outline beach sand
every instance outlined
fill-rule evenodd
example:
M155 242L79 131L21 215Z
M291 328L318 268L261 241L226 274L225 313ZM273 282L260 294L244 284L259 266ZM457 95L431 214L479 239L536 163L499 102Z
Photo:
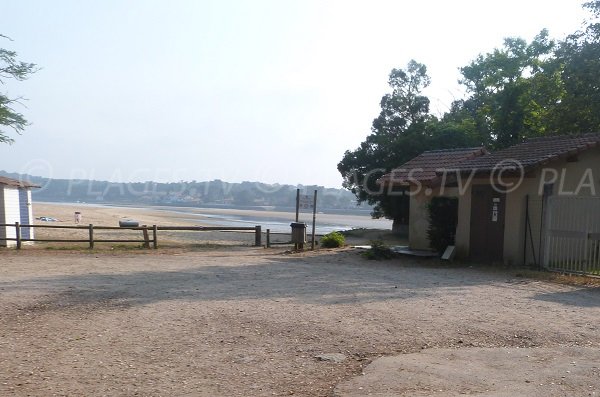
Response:
M118 226L121 219L134 219L140 222L140 224L169 226L178 225L182 226L187 225L196 225L192 222L186 221L184 215L171 214L142 208L124 207L104 207L73 203L74 204L52 203L34 203L33 209L34 217L52 217L58 219L59 223L47 222L41 222L36 219L36 224L76 225L74 215L75 212L80 212L82 216L81 223L85 225L92 224L100 226Z
M188 215L151 208L117 207L106 207L81 204L45 203L35 203L33 208L34 218L45 217L57 218L58 222L47 222L36 219L33 224L51 226L55 225L76 226L74 214L76 211L81 213L81 221L80 226L87 226L91 223L95 226L119 226L119 220L130 219L138 221L140 226L144 225L171 226L203 226L202 222L190 220ZM167 247L185 244L220 245L254 245L254 232L234 232L160 231L158 238L162 246ZM35 237L41 239L88 239L88 230L66 229L36 228ZM124 245L140 246L143 237L141 230L95 230L94 239L139 239L140 243L129 243ZM54 242L41 244L42 247L52 245L85 246L85 243L59 243ZM36 246L40 246L39 242Z
M272 219L284 222L293 221L294 214L287 212L215 208L165 207L142 207L96 206L87 204L69 203L34 203L33 210L34 218L45 217L57 218L59 222L47 222L36 219L33 224L50 226L55 225L76 226L74 212L81 212L81 226L119 226L119 220L130 219L138 221L140 225L175 226L215 226L215 218L210 215L224 216L228 215ZM254 245L255 239L254 232L184 231L169 232L160 231L158 237L163 248L173 246L194 244L199 245ZM364 244L372 240L382 240L392 245L405 245L406 241L393 236L388 228L390 221L384 220L372 220L365 216L356 215L318 214L318 222L336 224L344 224L372 226L381 226L381 228L358 231L346 239L348 244ZM88 239L88 230L35 228L35 237L39 239ZM141 231L125 230L96 230L94 234L95 239L139 239L140 243L127 243L132 246L140 245L143 237ZM86 247L87 243L53 243L37 243L36 246L44 247L51 246L79 246ZM290 235L273 233L271 237L271 242L286 242L290 240ZM266 227L263 226L262 244L266 243ZM309 214L301 214L301 220L307 218ZM110 248L111 244L107 243L106 247ZM101 249L104 244L96 246ZM249 223L243 226L254 226Z

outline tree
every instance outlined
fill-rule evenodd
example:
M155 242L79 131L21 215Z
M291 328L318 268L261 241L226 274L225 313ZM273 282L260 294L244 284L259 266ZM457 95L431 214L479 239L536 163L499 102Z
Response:
M503 47L485 55L480 55L467 66L461 68L462 78L461 83L465 85L470 96L466 99L455 103L452 110L472 119L481 140L489 146L499 148L506 147L519 142L526 137L546 134L547 130L546 120L553 111L559 101L562 93L560 75L554 62L549 58L556 44L548 38L548 31L542 30L530 44L519 38L506 38Z
M429 99L421 94L422 90L431 83L425 66L413 60L408 63L407 69L392 69L388 82L392 92L383 96L380 103L381 109L379 116L373 120L371 133L359 147L352 151L346 151L337 168L344 178L343 186L352 191L356 196L359 203L366 201L375 206L372 215L378 218L383 216L394 219L398 217L390 200L380 189L376 182L384 173L400 165L420 152L423 148L420 136L424 135L425 126L429 118Z
M548 39L548 32L544 30L530 43L518 38L505 39L504 46L490 53L478 56L470 65L461 68L462 82L467 88L469 95L466 99L456 102L451 111L455 119L470 120L475 124L477 132L483 141L491 148L502 148L520 142L525 138L553 134L568 134L600 131L600 0L594 0L583 5L592 13L592 18L579 30L557 43Z
M373 216L394 219L395 223L407 214L406 196L390 195L380 189L376 182L379 177L426 150L485 145L492 150L506 147L521 142L526 138L558 133L577 133L600 131L600 0L594 0L583 5L594 14L583 30L574 33L559 43L549 39L548 31L542 30L530 43L520 38L506 38L502 47L478 56L474 61L461 69L462 77L461 83L467 87L467 97L453 103L450 110L439 119L429 113L429 101L421 92L430 82L425 66L414 61L410 62L405 70L393 69L388 82L393 91L382 98L380 115L373 121L371 133L354 151L346 151L337 168L343 176L343 185L354 193L359 203L365 201L374 206Z
M4 127L11 129L20 135L28 124L24 116L14 109L14 105L20 103L23 97L10 97L6 94L0 92L0 129L0 143L11 143L14 141L8 134ZM18 60L16 52L0 48L0 84L4 85L6 79L13 79L19 81L26 80L30 75L38 70L36 64L23 62ZM0 35L1 38L11 40L6 36Z
M591 132L600 131L600 0L595 0L584 5L592 14L592 18L583 29L572 34L559 44L556 54L555 61L561 72L561 78L564 88L564 93L552 119L554 129L561 133Z
M383 96L380 103L381 109L379 116L373 121L371 133L357 149L346 152L337 167L343 178L343 186L354 193L359 203L366 202L374 206L372 216L376 218L384 217L394 220L395 225L404 223L408 214L408 196L397 194L387 194L376 182L381 176L411 159L426 150L441 148L453 148L459 146L470 146L478 142L473 126L460 120L439 120L429 113L429 99L421 93L431 83L425 65L412 60L405 69L392 69L388 82L392 92Z

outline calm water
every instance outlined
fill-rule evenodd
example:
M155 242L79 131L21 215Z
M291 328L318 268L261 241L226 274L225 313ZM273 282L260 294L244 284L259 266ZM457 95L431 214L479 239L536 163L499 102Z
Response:
M186 219L199 225L211 226L244 227L259 225L265 230L270 228L272 232L290 233L290 223L295 220L295 213L293 209L278 209L274 212L266 211L262 215L260 209L236 208L237 207L223 208L174 207L166 206L136 206L101 204L77 203L78 206L109 207L138 208L176 214L186 214ZM383 219L372 219L367 210L347 211L335 210L330 212L318 213L316 221L316 234L324 234L334 231L346 230L358 228L383 229L391 229L392 221ZM300 221L308 224L308 232L310 233L312 226L312 213L300 213ZM73 203L52 203L57 204L73 205Z
M264 215L260 211L236 208L223 209L207 208L191 208L179 207L173 208L161 206L151 208L161 211L187 215L187 220L208 226L245 227L259 225L265 230L270 228L272 232L290 232L290 223L295 221L295 211L278 211L274 213L266 211ZM318 213L316 219L316 234L324 234L334 231L346 230L358 228L385 229L391 229L392 221L372 219L367 212L350 212L345 214ZM299 221L307 223L309 233L312 227L312 213L300 213ZM235 210L235 213L231 213L227 210Z
M252 226L259 225L264 229L271 229L272 232L290 232L290 222L295 221L295 213L289 212L289 219L281 219L280 217L262 216L254 212L247 215L239 214L209 214L200 212L195 214L190 213L190 221L198 220L199 223L212 226ZM351 216L347 216L336 214L317 214L316 221L316 234L325 234L334 231L346 230L358 228L385 229L391 229L391 221L385 220L373 220L369 215ZM309 233L312 227L312 214L301 214L299 221L307 223Z

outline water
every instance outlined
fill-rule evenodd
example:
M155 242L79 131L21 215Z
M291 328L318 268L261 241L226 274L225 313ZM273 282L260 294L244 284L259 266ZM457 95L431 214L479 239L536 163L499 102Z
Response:
M260 211L232 209L232 213L225 209L213 210L215 209L192 208L188 209L184 208L170 209L161 206L160 211L189 215L186 220L207 226L245 227L259 225L265 230L269 229L275 233L290 233L290 223L295 221L295 212L274 212L266 211L263 215ZM316 219L316 234L325 234L330 232L360 228L381 229L391 229L392 222L388 220L381 220L373 219L367 214L352 215L318 213ZM312 229L312 214L306 213L301 213L298 221L307 223L309 233Z
M284 208L273 210L266 210L262 208L223 207L215 208L156 206L138 206L122 204L115 204L77 203L77 206L137 208L152 211L159 211L163 213L170 213L179 215L184 214L186 220L204 226L245 227L260 225L263 230L269 229L275 233L289 233L291 229L289 224L295 220L295 213L293 209ZM391 230L392 221L383 219L372 219L367 211L361 210L354 211L350 210L333 210L329 212L326 210L322 213L318 213L316 219L316 234L325 234L329 232L362 228ZM312 213L300 212L299 221L307 223L308 227L307 231L310 233L312 229ZM71 205L74 203L52 203L57 204Z

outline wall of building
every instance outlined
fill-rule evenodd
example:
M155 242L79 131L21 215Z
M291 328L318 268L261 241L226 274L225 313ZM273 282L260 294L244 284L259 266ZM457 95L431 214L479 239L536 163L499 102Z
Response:
M0 223L5 224L13 224L20 221L19 194L19 189L5 186L0 189ZM15 227L0 227L0 238L16 238ZM0 241L0 246L10 246L16 244L14 241Z
M456 188L436 188L432 189L421 186L412 186L410 192L411 196L410 199L409 245L411 249L420 250L431 250L429 239L427 233L430 224L429 219L428 205L431 201L432 197L458 197L458 192ZM460 197L459 199L459 207L460 205ZM461 223L459 218L459 224Z
M4 224L5 222L4 205L4 186L0 185L0 224ZM5 238L6 238L6 231L7 231L6 227L0 226L0 239ZM0 247L2 247L6 246L6 242L2 240L0 240Z
M539 235L541 215L537 213L541 210L544 182L554 182L553 194L564 196L600 196L600 148L595 148L579 154L576 161L559 160L543 166L529 174L524 178L504 178L503 182L514 185L514 189L509 189L506 196L504 242L504 262L509 265L521 265L533 263L533 257L531 253L531 244L535 247L537 259L539 260L539 239L535 237L533 243L529 240L527 258L523 258L526 226L525 221L526 201L528 195L530 202L530 218L533 222L532 229L534 235ZM468 258L470 249L471 197L471 185L490 184L490 176L470 179L465 176L459 187L447 188L436 188L428 191L424 186L411 186L409 237L409 244L412 249L430 249L427 234L429 223L427 206L434 196L458 197L458 222L456 236L456 258Z
M530 208L534 211L541 210L541 204L544 182L554 182L552 194L563 196L600 196L600 148L595 148L579 154L576 161L561 160L549 163L536 170L530 178L525 178L518 188L507 195L504 243L504 262L509 265L525 265L530 263L533 259L531 255L531 247L527 246L529 253L527 259L523 258L526 228L525 224L526 198L528 194L531 204ZM539 250L539 241L535 238L534 247ZM539 214L532 213L531 218L539 219ZM537 230L540 225L534 225Z
M19 197L20 219L20 223L23 225L28 225L33 223L32 205L31 194L31 189L19 189ZM25 239L34 239L34 228L21 228L21 237Z
M504 262L508 265L521 265L533 263L532 244L538 261L540 246L539 235L541 215L544 182L554 182L553 194L565 196L600 196L600 147L579 154L577 161L559 160L548 164L536 170L522 179L514 178L504 178L504 182L509 184L514 183L515 188L507 193L506 198L504 242ZM464 182L465 188L461 189L462 194L459 195L459 219L456 237L457 258L468 258L470 249L471 197L471 185L490 184L490 177L473 178L469 183ZM534 239L525 241L526 223L525 224L527 195L530 202L530 217ZM525 243L527 243L527 258L523 258Z
M426 195L419 187L413 186L411 189L411 193L409 211L409 248L417 250L425 250L430 249L429 242L427 235L427 231L429 224L427 206L432 198Z

